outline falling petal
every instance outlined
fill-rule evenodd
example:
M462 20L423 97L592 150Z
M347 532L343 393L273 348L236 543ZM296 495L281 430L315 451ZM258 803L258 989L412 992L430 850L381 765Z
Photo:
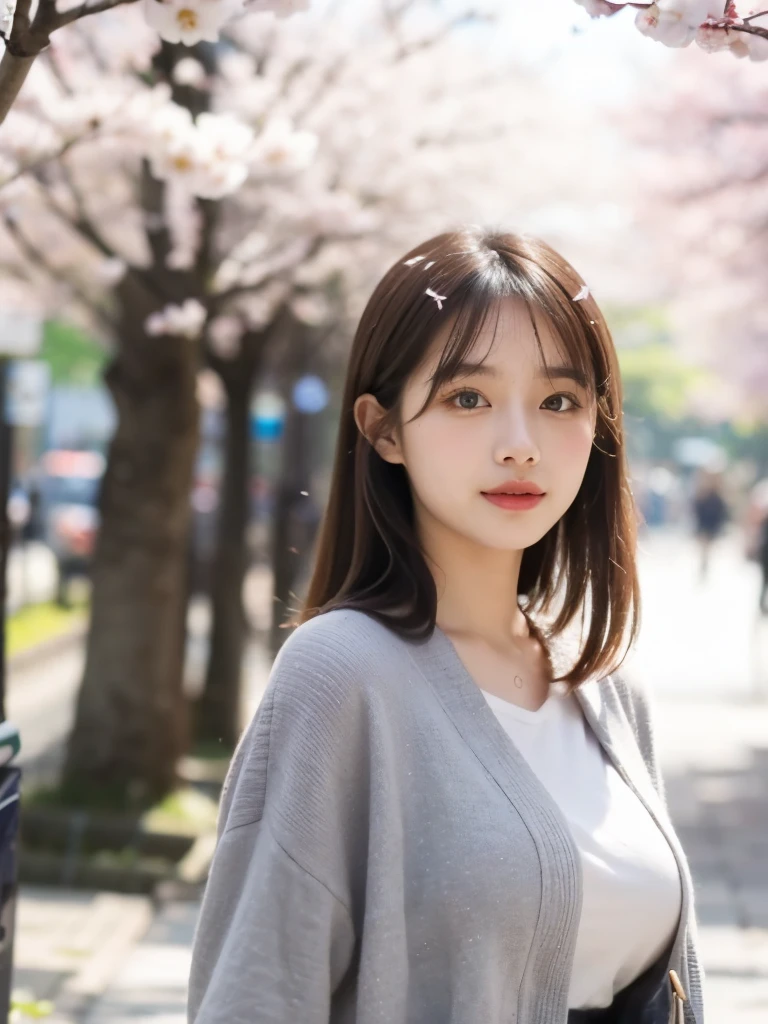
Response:
M447 297L438 295L437 293L430 288L428 288L425 293L425 294L434 299L437 303L438 309L442 311L442 302L446 300Z

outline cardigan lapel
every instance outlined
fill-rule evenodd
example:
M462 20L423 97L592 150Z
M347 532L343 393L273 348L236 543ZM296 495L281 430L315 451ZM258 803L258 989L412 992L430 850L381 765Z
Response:
M541 907L536 933L527 968L527 975L548 979L546 984L529 986L527 999L518 1007L521 1018L529 1024L545 1024L566 1018L568 990L558 981L569 977L573 961L583 896L581 858L565 816L501 725L446 634L438 626L427 641L412 643L412 656L460 735L524 821L538 850L541 875Z

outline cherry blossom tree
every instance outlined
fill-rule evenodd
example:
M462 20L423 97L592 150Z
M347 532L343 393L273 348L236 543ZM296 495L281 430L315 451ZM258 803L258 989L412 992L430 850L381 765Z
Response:
M119 414L101 494L102 523L93 568L93 601L85 670L66 767L67 784L114 788L122 800L147 800L167 790L173 781L175 761L185 745L181 680L186 593L182 569L188 534L188 494L197 445L196 383L205 310L197 297L204 294L211 265L218 196L236 186L243 137L234 132L230 148L217 148L219 121L210 111L210 91L182 82L172 73L187 51L157 39L135 10L112 11L54 42L32 71L25 93L9 116L5 164L6 186L0 192L5 234L0 244L17 287L46 311L67 308L111 344L114 354L105 377ZM210 43L197 45L194 58L206 74L215 74L217 58ZM109 47L99 40L105 31L111 37Z
M33 0L0 0L0 37L5 43L0 62L0 125L20 91L35 60L49 45L54 32L89 16L102 13L138 0L39 0L33 13ZM146 20L164 41L192 46L202 41L217 42L223 24L242 14L244 10L270 12L282 18L306 8L308 0L142 0L141 5Z
M692 51L663 74L664 88L654 89L651 82L641 104L628 110L625 124L632 143L637 216L654 238L651 251L657 279L663 286L658 296L668 305L678 349L687 357L711 371L713 385L696 400L695 411L706 418L765 422L768 417L768 322L765 303L768 250L766 187L768 180L768 83L760 68L746 62L719 62L714 67L705 55Z
M419 238L461 221L500 222L543 233L575 257L591 236L576 219L570 239L561 231L564 208L616 206L622 194L620 164L598 114L545 88L531 72L495 61L465 32L466 12L450 16L427 1L361 11L351 2L336 6L334 22L316 12L284 20L256 13L229 23L219 43L163 44L137 8L121 7L53 38L9 116L0 152L0 257L3 301L38 303L42 312L63 310L100 333L114 353L107 377L120 416L102 496L103 523L94 568L93 613L86 668L67 765L68 780L96 779L137 798L166 790L185 742L181 692L188 499L197 434L197 380L204 365L218 372L228 397L227 460L214 591L214 632L203 719L220 727L216 737L232 736L242 645L242 582L247 403L266 363L297 329L341 347L365 293L388 260ZM601 227L608 262L615 264L609 233Z
M657 0L651 3L624 2L616 3L605 0L575 0L594 18L614 16L625 8L636 8L635 25L641 33L670 47L683 48L694 42L702 49L710 53L728 51L738 58L760 61L768 60L768 7L763 3L754 8L739 0Z
M309 242L302 238L261 253L263 260L247 284L227 287L217 275L232 232L218 249L217 231L226 214L224 198L234 194L249 174L274 190L314 155L315 139L294 129L287 119L275 119L258 134L232 112L213 113L210 105L233 86L237 54L232 46L221 59L211 43L200 43L191 51L159 40L134 9L109 12L56 41L30 74L29 86L10 115L0 163L5 301L38 302L43 312L66 307L115 345L107 378L119 415L101 498L102 524L93 570L94 599L86 667L66 769L67 782L113 784L125 797L150 798L172 785L175 761L185 745L181 681L186 590L184 583L190 482L197 444L196 384L206 326L233 298L285 270ZM281 71L276 71L269 88L279 94ZM230 218L242 227L248 209ZM271 34L261 15L257 31ZM241 88L239 103L249 105Z
M509 154L488 155L513 128L502 96L512 83L510 73L490 72L452 37L452 20L422 20L411 28L403 20L351 21L345 37L317 21L252 15L232 24L220 46L201 42L191 50L159 40L136 9L124 7L90 20L56 38L30 74L25 91L9 115L0 155L1 254L4 301L37 302L43 312L67 308L114 346L107 378L119 415L101 500L103 519L93 572L93 608L86 667L65 774L68 781L98 780L138 799L162 793L172 784L174 764L185 744L181 695L188 497L197 437L196 376L207 359L221 373L237 416L285 309L305 320L322 317L327 283L341 268L350 283L390 240L445 218L445 204L460 218L509 184ZM233 374L223 360L238 353Z

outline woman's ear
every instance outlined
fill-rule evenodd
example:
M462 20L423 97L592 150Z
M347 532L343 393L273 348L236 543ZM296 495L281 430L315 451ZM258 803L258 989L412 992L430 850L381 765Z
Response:
M404 459L399 441L393 434L383 434L373 441L375 429L387 412L380 404L373 394L367 393L356 398L353 409L356 424L359 430L369 441L377 452L384 460L393 464L404 464Z

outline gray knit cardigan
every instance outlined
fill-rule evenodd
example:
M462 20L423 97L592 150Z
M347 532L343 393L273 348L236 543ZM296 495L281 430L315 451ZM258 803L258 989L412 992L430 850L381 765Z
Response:
M188 1004L188 1024L566 1024L568 992L582 900L580 855L561 811L499 723L447 635L437 626L427 641L406 641L362 611L336 608L295 628L274 662L265 694L235 753L223 791L216 848L194 941ZM687 861L670 821L656 757L648 693L615 674L583 684L576 693L587 720L613 763L647 808L670 844L681 873L682 911L667 967L675 969L686 992L685 1024L704 1024L693 888Z

